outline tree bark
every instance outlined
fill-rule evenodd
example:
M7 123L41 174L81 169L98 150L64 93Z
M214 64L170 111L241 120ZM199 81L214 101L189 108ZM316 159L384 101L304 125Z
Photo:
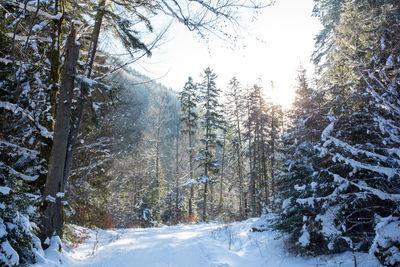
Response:
M106 0L100 0L97 12L94 26L91 38L90 47L85 69L85 76L89 78L90 78L94 62L95 57L97 50L98 43L101 27L105 11L104 8L105 8Z
M221 166L220 182L219 199L219 203L218 212L219 214L222 210L223 206L223 181L224 171L225 155L226 137L226 133L224 130L223 142Z
M202 220L204 222L206 222L207 217L206 214L207 207L206 209L207 199L207 188L208 182L205 182L204 185L203 199L203 203Z
M242 167L243 169L242 158L242 147L241 132L240 125L239 112L238 108L237 108L236 113L237 132L238 140L238 152L237 150L238 155L237 164L237 168L239 183L239 209L240 219L244 219L245 217L245 212L244 203L243 194L244 196L243 187L243 172ZM236 103L236 108L237 106L238 107L238 103Z
M275 197L275 178L274 174L275 164L275 136L276 132L275 125L275 109L273 105L272 109L272 113L271 130L271 196L274 197ZM274 199L270 204L272 210L274 210Z
M178 121L177 127L176 146L176 168L175 172L176 180L176 187L175 212L175 217L176 223L179 223L179 123Z
M75 79L76 68L79 52L79 47L76 41L76 30L73 24L67 40L65 61L63 71L61 77L61 82L59 100L57 106L56 119L53 138L53 143L51 153L47 178L44 191L44 212L42 220L42 231L41 238L42 242L54 235L62 236L62 228L63 224L61 199L62 195L57 193L62 193L63 181L62 182L65 162L65 156L67 151L68 137L70 125L71 106Z
M84 83L81 83L80 94L78 98L76 107L75 112L74 111L71 119L72 123L68 138L68 148L65 157L65 164L63 172L63 183L62 187L64 188L69 177L69 174L72 163L75 145L79 131L80 124L82 117L84 108L84 104L85 98L88 93L88 85ZM85 71L84 75L88 78L92 77L91 76L92 70L97 49L98 43L102 22L104 15L104 8L107 0L100 0L96 16L95 24L93 30L90 44L88 57L86 62Z
M250 181L249 185L250 197L250 205L251 213L252 217L255 217L255 181L253 165L254 157L253 159L252 154L251 133L251 128L249 123L248 129L249 137L248 136L249 162ZM249 98L248 109L248 120L250 117L250 102L251 100Z
M54 127L53 120L55 116L56 110L56 99L59 92L60 72L61 65L60 54L61 38L63 18L62 16L59 20L51 20L50 26L51 28L50 34L51 42L49 51L47 56L49 60L51 69L50 68L49 79L50 85L47 91L47 100L50 104L50 113L52 118L51 121L46 113L41 116L41 120L40 124L50 131L54 131ZM45 160L49 164L51 153L51 149L53 140L48 137L41 136L40 139L41 144L40 149L40 158ZM54 15L56 15L60 12L63 13L63 2L59 0L54 1ZM44 173L39 175L39 178L35 181L39 186L40 190L43 190L43 186L45 183L47 177L45 173Z
M192 139L192 133L191 128L190 126L188 134L189 136L189 145L190 149L189 154L189 163L190 179L191 183L190 188L189 207L189 221L193 221L194 220L193 209L194 190L193 179L193 158ZM189 109L189 114L191 113L191 109Z

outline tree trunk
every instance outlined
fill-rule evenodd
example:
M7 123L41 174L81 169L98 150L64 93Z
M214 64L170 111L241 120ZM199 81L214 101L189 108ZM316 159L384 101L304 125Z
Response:
M274 175L275 163L275 135L276 131L275 127L275 117L274 119L275 113L275 109L273 105L272 109L272 113L271 130L271 174L271 196L274 197L275 197L275 179ZM274 210L274 199L270 204L272 210Z
M254 217L255 217L255 203L256 205L255 198L255 182L253 164L254 158L252 157L252 153L251 134L251 128L249 123L248 129L249 137L248 141L249 157L249 163L250 181L249 186L250 196L250 200L251 216ZM248 120L250 117L250 103L248 103Z
M47 94L47 100L50 104L50 113L53 120L56 112L56 99L59 92L60 72L61 65L60 54L61 38L63 17L58 20L52 20L50 24L51 29L50 33L50 37L52 41L49 50L48 57L50 64L51 70L50 68L49 79L50 85ZM40 149L40 158L45 160L49 164L51 153L51 149L53 140L48 137L41 136L40 139L41 144ZM54 131L53 121L48 118L47 113L42 115L40 124L50 131L50 132ZM63 2L59 0L54 1L54 15L56 15L60 12L63 13ZM42 190L47 178L45 173L41 173L35 183L37 183L40 189Z
M72 113L71 120L71 125L68 137L68 143L64 168L63 175L63 182L62 187L64 191L67 181L69 177L69 172L71 168L75 146L75 145L79 131L80 124L83 112L84 105L83 100L78 100L78 104L75 109Z
M211 219L215 219L215 211L214 194L214 184L212 183L210 183L210 217Z
M73 156L75 145L79 131L80 123L82 118L84 107L84 102L89 90L88 85L83 82L82 81L80 90L80 94L78 98L76 108L72 115L72 125L69 133L68 140L68 148L65 157L66 157L65 164L63 172L63 183L62 187L65 187L65 185L69 176L69 172L72 164ZM98 43L102 22L104 15L104 8L107 0L100 0L98 8L95 23L92 34L91 39L88 57L86 63L85 69L85 73L84 73L87 78L90 78L92 71L94 61L97 50Z
M207 125L206 128L206 138L205 151L207 151L206 157L206 161L204 165L205 169L204 170L204 176L206 176L202 178L208 179L204 181L204 185L203 204L203 208L202 221L205 222L207 218L207 186L209 181L208 172L209 163L210 157L208 152L209 146L208 147L209 141L208 142L209 136L209 125ZM207 114L206 117L210 116L209 115L209 110L207 110Z
M202 219L203 223L204 221L205 223L207 218L206 213L207 208L206 210L207 198L207 188L208 182L205 182L204 185L203 200L203 204Z
M243 205L244 205L243 198L243 172L242 167L243 169L242 158L242 142L241 138L240 121L239 116L238 103L236 103L236 122L237 126L238 146L238 152L237 150L238 155L237 164L237 168L239 184L239 209L240 219L244 219L245 217L244 211L245 209Z
M64 66L61 78L60 94L57 109L51 154L48 173L44 191L44 212L42 220L42 228L41 238L42 242L54 235L62 236L62 228L63 224L61 199L62 195L62 191L63 183L62 179L65 165L65 157L67 150L68 136L70 125L71 106L75 79L76 68L79 52L79 47L76 42L76 30L72 24L71 32L68 37L66 48L66 53Z
M219 203L218 212L219 214L222 210L223 206L223 182L224 170L225 154L226 136L226 132L224 132L223 143L222 157L221 164L220 184L219 199Z
M190 188L189 207L189 221L193 221L194 220L193 209L194 190L193 179L193 157L192 140L192 136L191 129L189 129L189 145L190 149L189 154L189 163L190 179L191 183Z
M85 76L89 78L90 78L94 62L95 57L97 50L98 43L101 27L105 11L104 8L105 8L106 0L100 0L96 15L96 18L91 38L89 52L85 68Z
M177 127L176 146L176 168L175 172L176 180L176 191L175 208L175 217L176 223L179 223L179 123L178 121Z

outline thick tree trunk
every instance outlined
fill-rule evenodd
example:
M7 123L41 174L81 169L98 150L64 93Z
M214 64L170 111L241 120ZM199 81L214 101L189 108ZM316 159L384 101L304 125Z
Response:
M76 30L73 25L67 41L65 61L61 79L60 93L57 108L56 117L51 154L48 173L44 191L44 212L42 220L42 231L41 238L42 242L54 235L62 236L62 229L63 223L61 198L63 193L62 191L63 183L62 179L64 170L66 151L67 153L68 136L70 125L71 106L75 79L76 68L79 51L79 47L76 41Z
M79 133L79 129L83 113L84 107L84 102L89 90L88 85L84 83L81 83L80 94L78 98L76 108L72 115L72 123L68 138L68 147L65 158L66 156L65 164L63 172L63 183L62 187L64 188L68 179L70 170L72 163L73 158L73 154L77 137ZM95 57L97 50L98 43L102 22L104 15L104 11L106 0L100 0L96 16L95 24L92 33L89 51L84 73L87 78L90 78L91 75Z
M50 85L48 89L47 96L47 100L50 104L50 113L52 118L56 117L55 116L56 110L56 99L59 92L60 72L61 64L60 55L61 37L62 29L63 17L57 20L52 20L49 25L51 29L50 33L50 37L52 41L50 47L49 51L47 56L49 60L51 69L50 68L49 79ZM40 158L45 160L48 164L50 159L52 143L52 139L48 137L41 136L40 139L41 144L40 149ZM53 120L49 119L45 112L41 118L40 124L50 131L50 132L54 131ZM57 15L59 12L63 13L63 2L59 0L54 1L54 15ZM37 183L41 191L46 181L46 173L41 173L35 183Z

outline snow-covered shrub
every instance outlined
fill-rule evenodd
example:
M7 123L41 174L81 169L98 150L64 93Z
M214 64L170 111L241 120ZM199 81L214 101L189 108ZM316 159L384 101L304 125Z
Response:
M376 234L372 245L370 249L370 253L377 257L380 262L385 266L400 266L400 221L399 217L394 217L390 216L385 218L378 218L378 222L375 228Z

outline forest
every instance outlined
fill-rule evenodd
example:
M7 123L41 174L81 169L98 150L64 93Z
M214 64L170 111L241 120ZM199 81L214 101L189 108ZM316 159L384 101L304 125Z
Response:
M274 102L266 93L275 86L273 82L257 80L249 87L233 76L228 84L219 84L213 66L204 66L203 73L193 73L181 88L168 88L135 70L135 63L152 54L168 28L153 25L153 18L160 15L170 17L205 40L215 35L229 41L235 32L225 25L237 26L238 11L245 9L258 10L272 5L274 1L226 0L188 0L194 7L190 9L186 0L98 0L67 1L55 0L0 0L0 250L0 266L28 266L35 263L56 236L66 243L76 238L71 231L73 225L89 228L142 228L214 222L236 222L273 213L266 226L285 235L285 250L292 255L313 256L351 252L369 252L384 266L400 266L400 3L396 0L314 0L313 15L322 23L322 29L315 39L315 51L312 58L316 71L312 73L300 65L297 75L296 96L291 108L287 109ZM112 43L122 54L113 54L103 43ZM253 231L264 231L264 225Z

